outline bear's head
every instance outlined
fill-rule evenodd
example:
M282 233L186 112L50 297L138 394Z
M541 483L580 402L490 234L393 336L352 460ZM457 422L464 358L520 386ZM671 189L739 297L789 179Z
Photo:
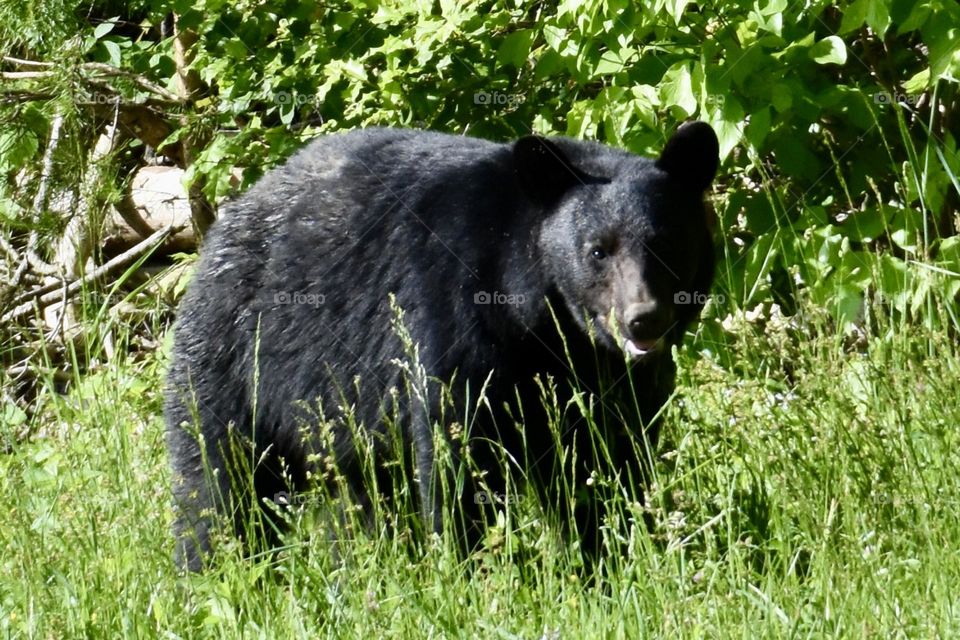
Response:
M593 333L601 346L622 352L635 360L679 342L685 329L701 310L713 278L714 256L708 210L704 203L704 192L709 188L718 167L719 147L715 133L706 123L694 122L682 125L669 141L656 161L599 145L558 138L525 137L514 143L513 154L519 187L540 212L539 249L553 288L584 331Z

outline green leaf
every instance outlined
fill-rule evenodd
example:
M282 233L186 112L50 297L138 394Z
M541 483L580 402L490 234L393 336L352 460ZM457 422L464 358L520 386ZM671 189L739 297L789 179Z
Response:
M868 5L874 0L856 0L843 10L843 16L840 28L838 33L845 34L858 29L865 23L868 9Z
M686 7L693 0L667 0L667 10L669 14L674 20L675 24L679 25Z
M279 105L280 120L285 125L289 125L292 123L296 110L296 105L292 102L287 102L289 103Z
M909 12L906 18L898 22L897 32L900 34L908 33L920 29L927 21L931 14L931 8L929 2L916 2L913 0L903 0L903 4L908 6Z
M597 118L594 113L593 104L591 100L582 100L573 104L567 116L567 129L566 134L572 137L591 139L596 137L597 129Z
M544 39L548 47L558 52L564 47L567 39L567 32L566 30L553 25L544 25L543 30Z
M835 64L842 65L846 63L847 55L846 46L841 38L837 36L828 36L814 45L809 51L810 57L819 64Z
M631 93L633 97L631 101L631 105L633 112L646 127L653 130L657 125L657 108L659 105L659 98L655 87L648 85L642 84L631 87Z
M934 20L930 20L922 29L923 40L929 49L928 57L931 77L935 79L950 78L950 72L955 55L960 54L960 26L960 11L954 2L952 9Z
M121 50L119 44L113 41L105 40L102 43L107 51L109 58L111 64L116 67L121 67Z
M942 241L939 246L936 258L936 263L941 266L959 275L960 275L960 236L953 236Z
M18 427L27 421L27 414L19 407L11 402L5 404L0 414L0 425L2 425L5 431Z
M884 207L873 207L862 211L858 211L849 216L838 228L848 239L860 242L870 242L881 236L886 231L886 216Z
M891 240L898 246L908 252L915 252L918 248L916 235L912 233L909 229L898 229L891 233L890 236Z
M862 292L859 288L848 285L839 285L836 290L834 299L833 314L835 320L846 328L850 323L854 323L860 315L863 302L863 297ZM857 382L862 384L860 377L853 377Z
M113 30L116 24L117 16L109 21L101 22L94 30L93 36L97 40L102 38Z
M596 75L607 75L619 73L624 70L626 66L626 62L621 55L612 51L604 51L592 72Z
M511 65L517 68L521 68L525 63L529 55L534 36L534 31L530 29L526 29L509 34L501 43L497 52L497 59L500 63Z
M0 132L0 170L7 171L19 168L35 155L39 147L39 143L35 134L31 131L23 129L14 129Z
M669 69L664 75L660 85L660 98L663 105L678 107L686 117L693 115L697 107L697 101L693 93L690 69L687 63L678 63Z
M875 282L878 292L887 300L893 302L905 295L910 274L907 265L903 260L890 255L882 255L877 258L878 268L875 275Z
M787 112L791 109L793 102L793 96L790 87L783 84L777 84L772 88L771 95L771 102L773 106L778 112L783 113Z
M925 68L904 82L903 86L905 91L910 95L914 96L919 94L930 85L930 68Z
M867 3L866 22L876 35L882 38L891 24L890 15L890 0L871 0Z
M774 264L778 255L777 245L778 232L774 231L760 236L748 249L743 272L744 286L744 306L750 306L761 301L761 295L767 282L767 275Z
M769 107L764 107L750 115L750 120L745 131L745 136L751 145L756 149L761 149L771 126L771 116Z
M769 0L764 6L759 8L759 13L762 15L770 15L781 14L788 9L789 4L788 0Z
M708 120L714 128L718 138L721 158L725 158L741 140L743 136L743 129L744 111L738 100L729 95L723 102L718 113L712 114Z
M742 210L746 223L747 229L758 235L768 234L776 225L776 213L773 209L770 201L765 195L752 193L747 195L744 201Z

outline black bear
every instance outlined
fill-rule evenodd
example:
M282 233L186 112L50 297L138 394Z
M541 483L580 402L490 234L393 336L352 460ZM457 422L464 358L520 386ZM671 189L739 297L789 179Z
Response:
M704 196L718 168L718 138L705 122L681 125L655 161L591 142L529 136L507 144L437 133L383 128L329 135L313 142L227 207L210 232L177 320L165 404L168 442L173 470L178 562L192 570L201 567L216 514L234 510L239 490L228 468L230 451L243 450L255 461L252 486L258 501L305 488L320 459L332 460L345 478L357 478L359 432L382 454L399 439L411 459L413 490L428 529L442 529L435 434L453 442L448 429L464 417L442 412L441 395L463 409L483 390L485 398L455 452L466 446L482 472L483 491L498 492L505 479L492 460L506 457L546 487L564 468L558 449L596 446L597 430L570 416L557 441L550 433L542 396L544 381L552 381L561 410L576 395L608 410L600 435L612 473L625 482L640 482L643 466L636 439L656 439L655 417L673 390L675 372L671 351L700 311L714 274L714 251ZM586 547L596 543L597 505L575 505L577 527ZM480 485L469 479L461 489L470 527L482 528ZM581 481L592 472L588 455L570 473ZM409 367L410 342L417 345L419 367ZM366 489L358 481L351 491L363 501ZM321 438L321 423L335 437ZM435 386L449 383L445 397Z

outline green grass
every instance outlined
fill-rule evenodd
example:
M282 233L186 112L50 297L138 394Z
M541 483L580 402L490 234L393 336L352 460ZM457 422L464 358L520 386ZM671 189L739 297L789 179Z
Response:
M837 337L770 325L761 330L745 322L723 348L723 367L686 349L680 352L680 388L670 407L647 511L654 527L641 526L644 507L627 500L609 535L620 539L626 552L604 558L600 575L590 580L575 563L576 556L530 503L521 501L493 532L488 550L469 562L460 561L447 540L436 540L419 556L389 533L357 531L343 562L334 562L326 536L301 513L287 551L247 560L228 542L217 557L217 567L201 575L179 576L172 562L171 514L160 402L163 358L159 355L102 369L77 380L65 397L44 391L30 438L11 441L12 425L4 425L4 440L13 444L0 463L0 636L35 638L88 637L487 637L491 638L656 637L952 637L960 633L960 474L960 351L953 336L904 327L852 350Z

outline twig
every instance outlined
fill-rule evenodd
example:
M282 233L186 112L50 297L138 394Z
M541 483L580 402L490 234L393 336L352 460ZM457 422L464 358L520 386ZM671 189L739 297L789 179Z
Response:
M119 200L114 203L114 207L126 224L141 237L147 237L153 230L140 214L132 194L132 185L129 180L123 188L122 194Z
M122 77L130 80L142 88L158 95L168 101L178 103L183 102L177 95L138 74L103 63L95 62L88 62L81 65L81 69L99 71L105 75L115 77Z
M62 114L58 111L52 120L49 141L44 153L39 186L33 202L33 222L25 252L26 260L22 265L29 263L40 273L44 275L51 275L57 272L55 267L44 262L36 253L36 249L39 242L39 218L48 203L49 184L53 174L53 156L59 142L63 118ZM19 282L19 278L25 269L18 269L15 282Z
M111 274L152 250L169 236L182 230L187 225L170 225L157 231L147 238L130 249L118 255L81 278L72 282L60 291L53 291L43 294L37 299L20 305L0 317L0 321L5 323L18 320L30 314L36 307L42 308L56 302L65 302L68 298L95 281Z
M53 155L59 143L61 129L63 121L63 115L58 111L53 117L48 145L44 153L43 162L40 177L40 185L34 199L33 210L35 219L47 205L48 201L49 184L53 174ZM36 247L38 232L33 228L27 248L32 249Z
M56 97L53 93L31 91L0 91L0 103L9 104L52 100ZM135 108L144 106L153 107L174 107L182 105L182 100L173 101L154 97L148 97L141 101L123 100L119 101L121 108ZM102 102L94 100L77 100L73 103L78 106L93 107L101 106ZM90 84L96 83L96 79L86 79ZM111 92L116 93L111 86Z
M60 281L54 281L35 288L14 298L11 304L15 306L21 305L25 302L32 300L43 295L61 288L62 284Z
M24 67L49 68L54 66L54 63L48 62L43 62L17 58L10 56L3 56L1 61L11 64Z
M49 276L57 274L57 270L55 266L50 264L44 260L37 254L35 250L28 250L25 255L26 262L36 272L41 275Z
M79 65L79 69L83 71L92 72L108 77L118 77L128 79L141 88L158 96L168 103L179 104L184 102L178 95L136 73L104 63L96 62L86 62ZM8 56L3 56L2 61L25 68L44 69L43 71L18 71L0 72L0 79L15 80L53 77L56 73L53 69L54 63L25 60ZM95 80L92 78L85 78L88 82Z
M0 72L0 79L11 80L42 78L51 77L55 75L53 71L19 71L15 72Z
M7 376L14 380L21 376L37 375L38 373L51 376L58 382L69 382L74 378L68 372L58 369L43 367L36 365L32 365L25 361L5 369Z
M0 235L0 247L3 251L10 258L12 262L17 262L20 260L20 256L14 247L8 242L6 238Z
M59 313L56 318L56 322L50 323L53 325L47 335L47 339L51 340L56 336L63 332L69 311L69 307L66 303L68 299L67 289L68 285L66 279L63 279L61 284L62 298L63 302L60 306Z
M50 93L27 91L0 91L0 102L7 103L19 103L54 99L54 95Z

